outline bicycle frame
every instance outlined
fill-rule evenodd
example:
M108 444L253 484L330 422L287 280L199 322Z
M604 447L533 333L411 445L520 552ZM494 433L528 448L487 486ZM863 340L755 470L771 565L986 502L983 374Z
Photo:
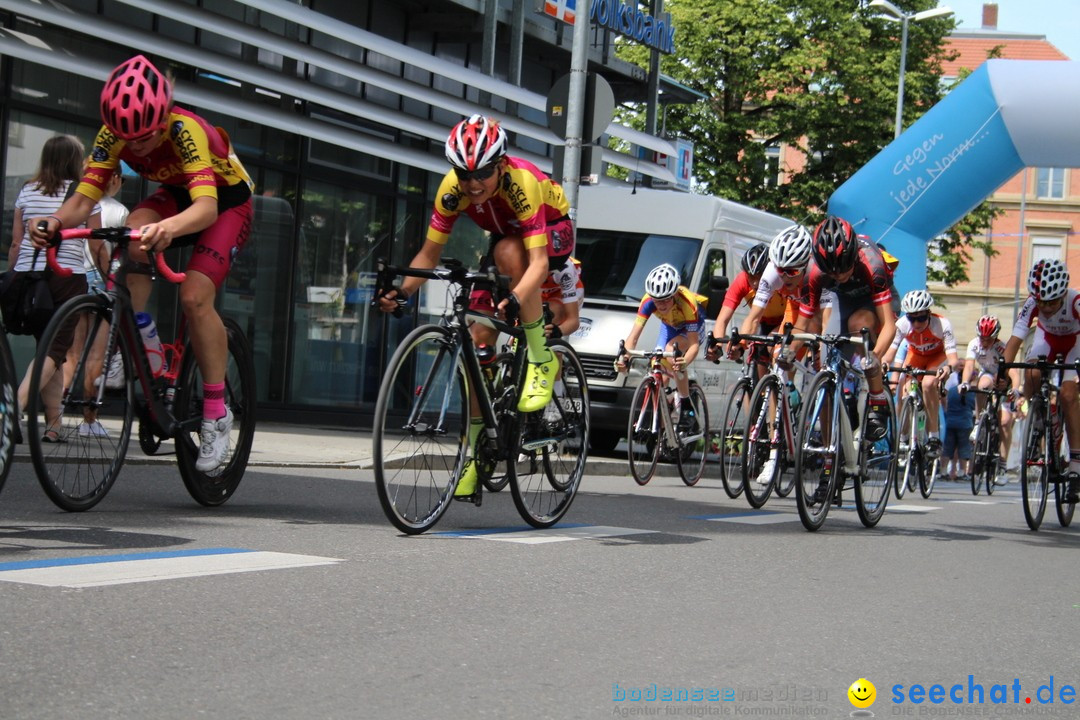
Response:
M662 438L664 442L664 447L675 450L697 442L707 433L707 428L696 434L680 440L665 398L670 392L669 381L674 379L674 375L663 363L663 359L672 359L679 356L672 352L626 350L624 346L620 346L620 355L630 355L631 363L636 359L646 359L649 365L648 374L655 382L658 391L650 398L644 400L653 406L652 428L636 428L640 430L646 430ZM638 418L642 417L641 408L631 408L631 412L638 411ZM659 417L660 428L655 427Z
M812 335L803 335L794 339L817 339L826 344L825 371L831 374L835 389L829 407L833 415L830 425L833 430L832 443L821 452L836 453L836 442L844 443L839 447L849 450L843 453L843 466L834 471L841 483L838 487L842 489L844 480L860 473L858 448L865 423L867 400L869 392L864 371L854 366L841 352L840 344L860 344L867 356L871 351L868 335L858 338L839 336L832 338L822 338ZM858 415L858 429L854 426L848 410L845 406L843 383L849 375L853 375L858 385L856 408Z

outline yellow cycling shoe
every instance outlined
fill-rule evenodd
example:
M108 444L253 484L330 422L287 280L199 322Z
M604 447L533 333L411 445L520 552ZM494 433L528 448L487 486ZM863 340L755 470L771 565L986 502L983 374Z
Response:
M476 493L477 487L478 476L476 464L474 460L470 458L465 464L460 478L454 492L454 498L461 500L471 500Z
M551 360L540 363L528 363L524 385L517 407L520 412L534 412L542 410L551 400L555 382L558 376L560 366L557 358L553 353Z

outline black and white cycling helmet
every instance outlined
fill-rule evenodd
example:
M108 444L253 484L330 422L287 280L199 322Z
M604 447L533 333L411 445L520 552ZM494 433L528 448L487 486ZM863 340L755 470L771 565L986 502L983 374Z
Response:
M754 276L760 276L764 271L768 264L769 260L768 246L763 243L758 243L750 248L743 256L741 262L742 269L748 274Z
M810 233L805 227L796 224L785 229L775 236L769 247L769 258L777 268L798 268L806 266L810 259L812 251L813 239Z
M925 290L913 290L904 295L901 302L901 311L906 314L919 313L929 310L932 306L934 302L933 298L930 293Z
M673 297L676 293L681 281L680 274L673 265L663 264L650 271L645 282L646 292L654 299L664 300Z
M1070 278L1069 272L1065 264L1058 259L1048 260L1038 260L1029 273L1028 282L1029 292L1038 301L1045 302L1055 300L1065 295L1068 289Z

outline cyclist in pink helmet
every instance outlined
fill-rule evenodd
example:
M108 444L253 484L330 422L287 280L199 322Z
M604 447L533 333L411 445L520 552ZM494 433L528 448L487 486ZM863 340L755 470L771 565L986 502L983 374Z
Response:
M123 161L143 177L161 184L157 190L132 210L126 224L141 231L142 240L129 246L129 286L135 311L144 311L151 291L148 251L162 251L171 246L196 246L186 270L187 278L180 288L180 298L188 323L191 341L204 381L200 455L196 464L200 472L211 473L228 459L232 414L223 401L228 341L224 326L214 306L215 296L227 276L232 260L249 238L252 219L252 182L236 155L227 134L193 113L172 104L172 82L145 57L139 54L118 65L107 79L99 101L103 125L97 135L86 170L75 192L54 215L31 220L36 245L43 248L50 237L64 227L75 227L84 222Z
M542 314L541 287L552 272L562 273L559 281L573 287L576 283L576 265L570 260L574 245L574 230L568 214L569 205L560 186L530 162L507 154L507 136L495 119L476 114L454 125L445 144L445 155L452 167L441 180L424 244L410 263L415 268L435 268L459 216L466 215L490 234L490 245L482 265L494 264L500 273L512 277L511 299L502 301L497 309L483 293L474 294L473 307L503 313L516 304L520 309L518 315L526 337L529 364L518 407L521 412L536 412L548 405L560 369L558 359L547 345ZM415 295L423 281L416 278L405 278L400 289L391 290L379 299L380 308L389 312L397 307L395 297ZM454 495L456 499L473 500L477 481L476 464L471 459L466 465ZM496 340L474 324L473 341L493 344ZM475 447L483 421L474 421L469 430L470 446Z

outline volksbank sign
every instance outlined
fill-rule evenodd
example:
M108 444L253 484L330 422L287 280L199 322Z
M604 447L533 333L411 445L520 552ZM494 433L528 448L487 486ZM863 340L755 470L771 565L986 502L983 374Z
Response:
M591 22L664 53L670 54L674 52L674 39L675 29L671 24L671 13L665 13L663 19L658 20L640 10L635 0L627 0L623 3L616 0L592 0L590 11Z

